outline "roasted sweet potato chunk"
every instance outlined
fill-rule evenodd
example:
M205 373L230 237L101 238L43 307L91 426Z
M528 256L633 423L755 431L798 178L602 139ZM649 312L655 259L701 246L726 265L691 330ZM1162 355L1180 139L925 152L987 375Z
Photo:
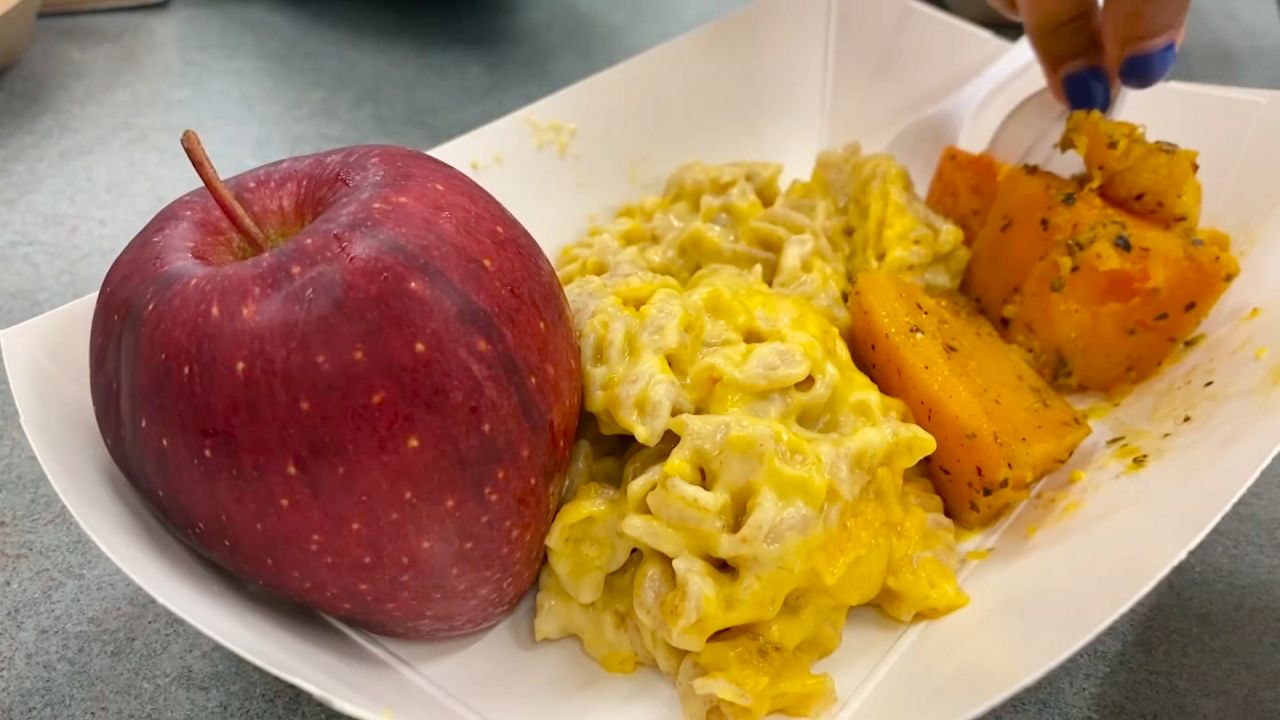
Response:
M1196 174L1198 170L1197 153L1170 143L1148 141L1142 128L1130 123L1108 119L1096 110L1087 112L1080 111L1070 114L1061 143L1063 150L1075 150L1083 158L1091 183L1108 202L1138 217L1189 236L1194 234L1200 220L1202 189Z
M1077 206L1080 199L1079 186L1075 183L1032 167L1012 168L1002 175L985 224L973 243L972 255L963 286L965 292L974 298L988 317L998 323L1008 307L1014 301L1036 265L1044 260L1085 222L1090 221ZM1095 207L1101 204L1087 199L1085 203Z
M974 154L950 146L942 154L930 184L926 201L931 209L949 219L963 230L966 244L972 245L983 226L995 195L997 182L1002 169L1001 165L987 154Z
M988 317L1001 328L1005 337L1029 351L1033 365L1057 387L1109 391L1146 379L1193 332L1239 270L1225 235L1210 230L1192 237L1132 215L1107 203L1095 191L1046 173L1020 167L1002 175L988 221L976 241L964 285Z
M906 280L879 271L858 275L849 301L852 320L850 348L857 364L883 391L908 403L917 422L934 436L939 446L929 460L931 476L951 518L967 528L989 524L1026 495L1033 483L1065 462L1090 431L1084 417L1055 392L1013 346L1007 344L969 302L958 294L933 295Z

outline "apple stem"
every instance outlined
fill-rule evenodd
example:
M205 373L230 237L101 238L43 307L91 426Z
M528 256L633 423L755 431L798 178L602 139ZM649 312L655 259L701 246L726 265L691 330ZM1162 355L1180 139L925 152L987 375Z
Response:
M181 144L194 169L215 201L233 225L250 245L255 255L266 251L268 242L265 235L219 176L203 146L197 133L189 129L181 135Z

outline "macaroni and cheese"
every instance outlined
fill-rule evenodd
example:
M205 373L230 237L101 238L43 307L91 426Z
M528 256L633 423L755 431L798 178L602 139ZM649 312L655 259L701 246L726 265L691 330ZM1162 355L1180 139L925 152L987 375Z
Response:
M565 500L547 539L548 561L540 578L535 631L539 640L578 636L588 654L610 671L630 672L640 665L653 665L675 679L687 718L733 718L818 714L835 700L830 677L812 673L811 665L837 648L849 607L872 603L899 620L941 615L968 601L955 580L955 535L931 486L912 469L936 447L933 438L913 423L904 404L883 395L853 363L841 334L849 325L845 301L854 272L881 266L930 286L956 287L968 257L958 229L929 211L912 191L906 172L887 156L864 156L853 146L820 155L811 178L779 190L780 167L768 164L686 165L672 176L663 195L639 201L565 250L558 265L581 344L586 414L574 453Z

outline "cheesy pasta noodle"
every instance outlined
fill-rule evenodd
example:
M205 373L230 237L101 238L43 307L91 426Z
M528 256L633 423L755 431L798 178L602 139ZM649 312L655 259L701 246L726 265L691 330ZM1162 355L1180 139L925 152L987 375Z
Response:
M849 607L871 603L898 620L943 615L968 601L955 580L955 534L928 482L912 468L935 449L934 439L913 423L904 404L884 395L855 367L841 334L849 324L845 302L853 273L881 266L930 286L956 287L968 257L959 230L929 211L912 191L906 172L888 156L866 156L852 146L820 155L811 177L779 190L780 167L769 163L689 164L673 173L662 196L642 199L564 250L558 265L581 345L585 417L573 455L566 498L547 539L548 560L540 579L534 632L540 641L576 635L589 655L611 672L629 672L649 664L674 678L686 718L758 719L770 713L813 716L834 703L833 682L810 667L838 647Z

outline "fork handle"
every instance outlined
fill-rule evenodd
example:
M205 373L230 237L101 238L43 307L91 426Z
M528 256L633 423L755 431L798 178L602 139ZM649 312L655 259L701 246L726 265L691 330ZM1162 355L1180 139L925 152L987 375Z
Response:
M964 109L963 116L968 117L979 103L986 99L994 90L1008 83L1036 61L1028 36L1024 35L1016 41L996 60L940 104L945 105L953 101Z

